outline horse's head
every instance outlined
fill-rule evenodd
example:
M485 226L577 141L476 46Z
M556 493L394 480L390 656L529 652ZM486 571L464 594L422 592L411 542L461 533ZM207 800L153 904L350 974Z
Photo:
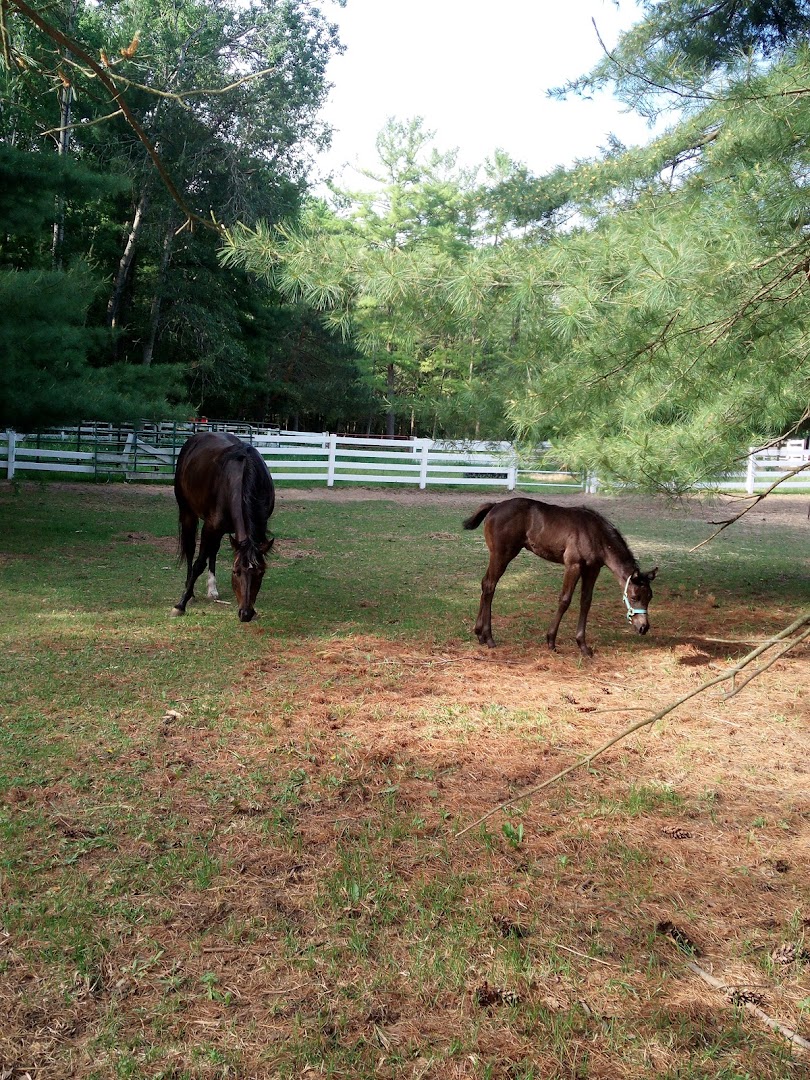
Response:
M256 613L254 606L261 586L266 567L265 556L272 546L273 540L264 540L257 546L250 539L237 543L232 537L231 542L235 552L232 574L232 585L237 602L239 619L242 623L251 621Z
M657 567L647 572L636 570L629 576L625 584L624 593L624 601L627 608L627 618L637 633L644 635L650 630L650 624L648 614L649 605L653 595L651 584L657 573Z

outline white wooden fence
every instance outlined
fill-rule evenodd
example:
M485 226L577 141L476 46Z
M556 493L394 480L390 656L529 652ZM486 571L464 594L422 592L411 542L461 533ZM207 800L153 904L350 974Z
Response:
M179 448L193 432L203 430L230 430L258 448L276 480L323 483L332 487L336 482L410 484L422 489L438 485L469 485L514 488L555 488L594 491L599 487L596 478L574 475L555 462L552 448L545 444L528 456L521 456L510 443L438 442L428 439L389 439L295 432L233 424L196 422L184 424L143 424L136 427L95 424L28 434L11 431L0 432L0 472L8 478L31 473L120 476L129 480L171 480ZM737 473L728 473L709 486L755 494L802 465L810 465L810 449L806 440L790 440L767 450L752 453ZM790 490L810 491L810 468L787 481Z
M337 482L410 484L423 489L435 485L500 486L512 491L517 486L583 489L583 479L557 466L547 446L541 448L527 460L521 460L510 443L438 442L428 439L392 439L343 436L330 433L306 433L208 422L184 424L152 424L133 427L94 424L30 434L0 431L0 467L9 479L28 473L62 473L122 477L128 480L171 480L180 448L189 436L198 430L228 430L254 445L262 453L275 480L324 483L332 487Z
M745 490L748 495L764 490L777 481L783 479L796 469L804 467L804 471L786 480L785 488L795 488L803 492L810 490L810 440L788 440L776 446L751 454L747 460L745 472ZM735 487L734 478L728 477L721 482L721 488Z

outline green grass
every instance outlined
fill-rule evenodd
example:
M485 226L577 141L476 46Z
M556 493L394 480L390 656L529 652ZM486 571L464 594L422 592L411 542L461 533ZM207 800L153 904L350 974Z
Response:
M673 783L634 783L604 772L607 788L582 776L550 792L543 822L518 807L456 846L442 801L456 762L395 748L375 756L343 723L355 697L377 692L372 718L390 724L408 671L378 657L373 641L397 645L404 657L468 648L486 556L482 533L463 533L459 505L311 501L283 493L271 525L280 542L258 601L259 621L241 627L232 608L198 602L182 620L168 617L184 577L169 547L177 529L173 499L165 489L29 484L0 488L0 1004L9 1018L0 1031L0 1069L93 1077L300 1077L308 1068L336 1077L581 1077L616 1076L785 1080L802 1074L784 1047L725 1007L695 1017L658 1005L677 976L632 913L655 900L662 870L632 828L651 819L679 819L688 808L711 824L715 799L689 800ZM728 532L697 555L688 552L709 530L695 518L625 512L612 514L642 561L661 565L648 650L692 629L689 606L709 591L740 627L779 629L810 601L810 574L795 572L801 533ZM566 738L572 725L557 714L488 701L479 706L426 699L407 713L428 745L433 737L474 756L482 728L531 752ZM524 553L506 573L495 601L495 634L507 648L540 647L559 586L559 571ZM606 656L627 637L615 582L603 574L594 604L592 636ZM588 875L598 880L607 921L581 921L575 891ZM305 677L315 667L321 690L344 696L322 727ZM485 983L516 994L502 1004L478 1008L471 992ZM745 826L771 837L783 814L750 817ZM802 918L795 896L787 924L801 934ZM345 662L330 668L319 657L332 647ZM571 676L590 669L570 654ZM633 962L621 962L621 934Z

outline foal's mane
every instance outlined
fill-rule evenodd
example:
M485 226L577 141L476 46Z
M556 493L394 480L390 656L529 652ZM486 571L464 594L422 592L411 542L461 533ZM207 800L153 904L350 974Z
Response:
M581 505L578 509L584 517L593 519L606 539L621 557L626 557L637 569L638 563L627 542L613 522L597 511Z

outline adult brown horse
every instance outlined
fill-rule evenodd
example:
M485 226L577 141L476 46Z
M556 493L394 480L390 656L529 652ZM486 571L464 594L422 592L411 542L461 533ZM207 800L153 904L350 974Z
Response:
M257 450L231 434L212 432L193 435L181 448L176 464L174 489L179 509L179 532L180 558L185 557L188 569L184 594L173 609L172 615L183 616L188 601L193 597L194 583L208 565L208 598L219 599L215 573L216 558L223 535L229 532L235 555L232 572L232 584L237 601L239 621L248 622L255 616L255 603L266 567L265 556L274 542L267 537L267 522L274 507L274 485L266 464ZM203 519L198 558L194 560L198 522Z
M564 578L557 611L546 634L549 649L555 649L557 632L563 616L570 605L577 582L581 579L580 611L576 639L583 656L592 657L592 651L586 642L586 624L596 580L602 567L607 566L622 587L628 620L639 634L646 634L650 627L647 610L652 596L651 584L658 569L642 572L628 545L615 526L598 512L585 507L564 507L526 498L513 498L497 503L485 503L463 523L465 529L475 529L485 520L485 538L490 554L489 564L482 582L482 594L479 612L474 628L481 644L495 647L491 626L491 608L494 591L507 566L525 548L543 559L564 565Z

